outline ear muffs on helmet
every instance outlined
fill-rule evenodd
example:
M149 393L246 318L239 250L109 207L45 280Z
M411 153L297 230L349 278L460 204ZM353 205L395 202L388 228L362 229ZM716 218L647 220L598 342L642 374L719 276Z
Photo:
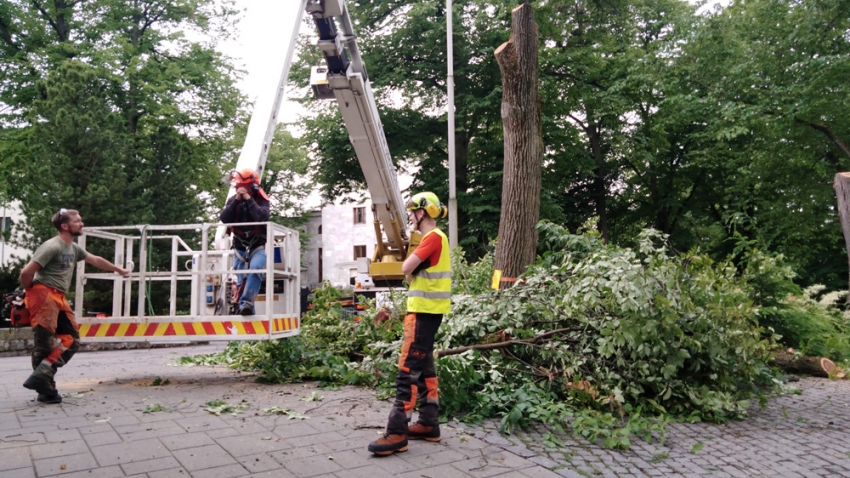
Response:
M446 217L448 212L447 208L442 203L436 204L429 201L423 196L419 201L419 208L424 209L431 218Z
M236 188L243 187L248 188L255 194L259 191L260 187L258 174L253 169L244 169L240 171L233 171L232 174L231 184Z

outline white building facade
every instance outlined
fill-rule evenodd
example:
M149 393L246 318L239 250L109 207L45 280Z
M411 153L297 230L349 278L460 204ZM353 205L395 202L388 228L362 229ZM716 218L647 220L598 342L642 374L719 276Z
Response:
M358 258L372 259L376 244L374 224L370 200L359 204L331 205L314 211L310 221L301 229L311 237L306 248L302 255L302 285L313 288L325 281L329 281L335 286L351 286L358 271Z
M24 217L20 209L20 203L14 202L10 204L0 206L0 270L5 270L17 262L28 257L32 252L15 245L16 227L23 225ZM6 240L7 234L10 235L10 241Z

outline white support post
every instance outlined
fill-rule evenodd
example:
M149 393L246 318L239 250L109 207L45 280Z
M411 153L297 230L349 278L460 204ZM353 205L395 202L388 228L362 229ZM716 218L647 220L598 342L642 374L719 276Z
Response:
M177 282L176 273L178 269L178 258L177 254L179 250L179 245L177 235L172 238L172 246L171 269L173 274L170 283L169 314L172 316L176 316L177 286Z
M453 21L452 0L446 0L447 36L447 90L448 104L447 108L448 118L449 192L448 206L449 210L449 238L450 248L453 249L458 245L457 216L456 170L455 147L454 81L453 60L454 62L453 49Z
M266 288L265 292L266 298L266 320L269 321L270 330L272 326L274 302L274 283L275 277L273 272L274 268L274 232L269 222L266 226L267 231L266 238L266 245L265 247L267 256L265 266L265 276ZM243 277L243 280L247 280L247 277ZM256 311L256 302L254 305ZM249 263L248 268L251 268Z
M132 279L128 279L124 284L123 307L123 316L130 316L132 291ZM128 261L132 262L134 251L133 237L127 237L124 244L125 250L125 256Z
M207 257L209 249L209 239L208 235L209 229L209 224L204 223L201 229L202 239L202 248L199 260L198 268L196 272L198 280L199 290L203 290L206 285L207 263ZM207 308L204 301L205 294L196 294L198 305L199 315L205 320L207 316Z
M119 316L121 312L122 294L124 279L122 276L118 275L113 282L113 299L111 316L115 317ZM115 247L113 263L123 268L124 260L124 240L123 236L118 238L114 239Z
M147 258L147 250L148 246L147 241L147 226L143 226L141 229L140 243L139 274L138 294L137 311L137 315L140 319L145 316L145 309L146 291L145 284L146 286Z

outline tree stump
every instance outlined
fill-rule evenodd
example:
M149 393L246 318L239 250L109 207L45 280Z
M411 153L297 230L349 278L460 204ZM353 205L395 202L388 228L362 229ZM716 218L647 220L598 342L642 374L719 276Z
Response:
M834 188L836 192L838 212L839 218L845 241L845 248L848 255L848 265L850 265L850 173L845 172L836 174L834 181ZM847 295L847 303L850 304L850 294ZM850 282L850 275L848 279Z
M536 257L537 236L536 225L539 218L543 148L541 113L541 103L538 90L538 32L533 8L527 3L512 10L512 23L510 39L496 49L494 53L502 74L503 99L501 104L504 138L504 168L501 210L495 266L507 278L516 278Z

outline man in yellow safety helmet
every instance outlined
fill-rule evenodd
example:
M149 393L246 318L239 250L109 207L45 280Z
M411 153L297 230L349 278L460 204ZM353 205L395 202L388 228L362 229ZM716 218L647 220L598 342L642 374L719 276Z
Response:
M447 209L432 192L423 192L413 196L407 204L410 222L422 235L422 240L415 250L402 264L402 270L409 284L402 349L400 355L396 382L397 396L389 416L386 433L383 437L369 444L368 450L377 455L386 455L407 450L408 439L423 439L435 442L440 440L438 402L438 386L433 353L435 336L445 314L450 312L451 302L451 280L450 251L447 237L436 225L436 217L446 217ZM419 417L418 422L408 425L418 396L419 402Z

